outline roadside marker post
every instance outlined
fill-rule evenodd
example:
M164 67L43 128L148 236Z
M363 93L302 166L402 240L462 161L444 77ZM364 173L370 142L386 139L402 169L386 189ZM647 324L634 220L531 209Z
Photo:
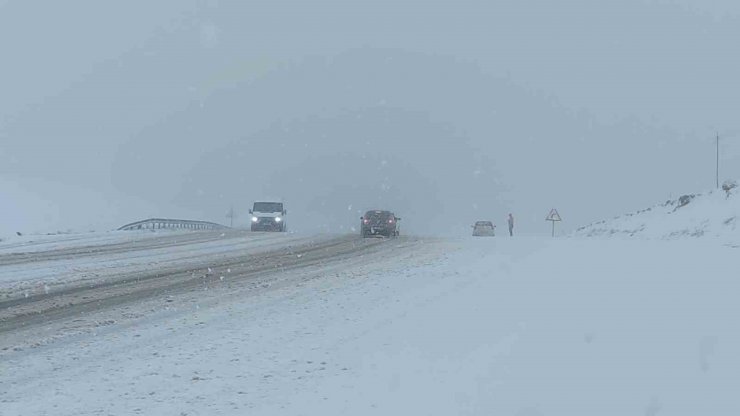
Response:
M555 223L558 222L562 221L561 217L557 210L553 208L550 212L546 218L546 221L551 221L552 223L552 237L556 236L555 235Z

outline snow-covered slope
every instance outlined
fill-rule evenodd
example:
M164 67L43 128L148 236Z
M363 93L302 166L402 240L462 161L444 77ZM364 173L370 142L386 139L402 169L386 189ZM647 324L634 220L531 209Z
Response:
M706 237L716 237L725 242L740 243L740 229L737 224L740 213L740 196L737 191L728 195L723 190L714 190L703 194L690 194L643 210L587 225L576 230L573 235L583 237L603 237L622 236L667 239Z

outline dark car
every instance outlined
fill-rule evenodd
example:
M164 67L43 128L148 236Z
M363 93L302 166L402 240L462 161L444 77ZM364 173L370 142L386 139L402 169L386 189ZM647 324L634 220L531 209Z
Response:
M393 237L399 235L400 231L397 223L402 219L397 217L392 212L381 210L373 210L365 213L365 214L361 219L361 234L363 237L376 236Z

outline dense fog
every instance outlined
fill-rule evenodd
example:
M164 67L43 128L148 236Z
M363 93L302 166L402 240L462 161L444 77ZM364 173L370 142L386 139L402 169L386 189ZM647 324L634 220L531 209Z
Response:
M464 234L475 220L493 220L503 229L507 213L514 213L521 233L550 233L544 216L555 206L564 218L564 230L715 185L715 134L721 137L721 179L740 177L740 124L738 113L740 60L734 50L740 34L740 5L730 1L348 1L219 1L37 2L0 0L0 233L104 230L147 217L176 217L228 223L226 213L233 206L238 226L247 226L252 200L281 198L287 205L290 228L300 232L354 232L365 209L391 209L402 219L405 232L420 234Z

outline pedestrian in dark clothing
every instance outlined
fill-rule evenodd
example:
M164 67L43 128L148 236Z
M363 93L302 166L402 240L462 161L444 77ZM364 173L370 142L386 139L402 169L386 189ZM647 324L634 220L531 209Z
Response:
M510 235L511 236L513 237L514 219L512 214L510 213L508 217L508 227Z

